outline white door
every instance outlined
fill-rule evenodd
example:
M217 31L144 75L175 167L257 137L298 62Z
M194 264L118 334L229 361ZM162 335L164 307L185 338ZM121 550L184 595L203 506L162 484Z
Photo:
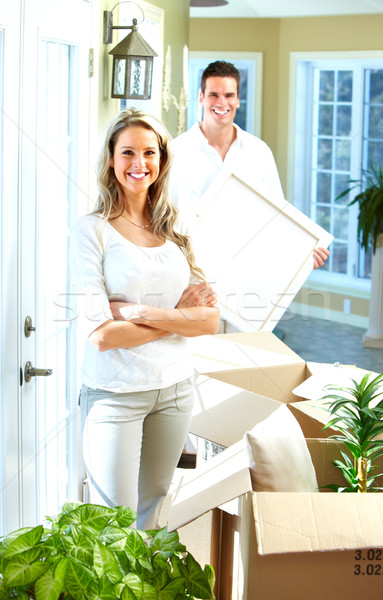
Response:
M81 207L87 204L89 84L88 75L88 59L90 32L90 3L86 0L21 0L0 9L0 24L3 42L1 47L3 79L2 158L3 185L1 230L2 234L2 376L1 413L2 417L1 480L2 529L8 531L22 525L32 525L48 514L55 514L66 498L79 498L82 466L77 457L77 358L74 340L74 323L67 308L68 246L69 228Z

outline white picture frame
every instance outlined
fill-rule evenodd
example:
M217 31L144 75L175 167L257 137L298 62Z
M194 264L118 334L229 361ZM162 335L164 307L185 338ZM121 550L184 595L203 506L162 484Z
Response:
M200 200L195 217L196 221L193 230L193 240L197 265L202 267L209 282L217 292L222 318L241 331L272 331L313 269L313 252L316 247L328 247L332 239L331 235L282 197L272 196L268 190L255 189L234 173L222 172L214 180Z

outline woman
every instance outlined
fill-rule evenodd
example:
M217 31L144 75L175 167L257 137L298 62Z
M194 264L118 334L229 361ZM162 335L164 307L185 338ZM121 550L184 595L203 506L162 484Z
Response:
M77 297L81 296L87 338L82 375L83 381L80 402L85 420L83 431L83 448L92 502L109 506L126 505L138 511L137 526L141 529L156 528L161 503L167 492L186 439L193 406L192 368L185 337L216 333L219 325L219 314L212 291L202 280L202 272L196 267L189 239L173 231L178 212L166 196L170 165L169 140L166 129L153 117L132 109L119 113L108 128L98 170L99 199L95 213L81 217L72 232L73 280ZM201 283L190 287L198 279Z

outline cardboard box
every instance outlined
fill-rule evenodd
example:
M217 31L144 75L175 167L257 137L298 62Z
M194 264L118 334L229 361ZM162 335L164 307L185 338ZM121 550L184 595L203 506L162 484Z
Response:
M215 528L213 544L223 550L213 563L217 577L216 600L240 599L245 600L304 600L380 598L383 578L383 494L279 493L253 492L243 444L239 442L179 483L169 513L169 529L177 528L216 507L220 507L216 520L220 525ZM339 448L330 440L309 440L308 444L317 473L319 486L337 481L339 474L327 460L337 454Z
M278 338L270 332L255 332L203 336L190 340L194 366L197 373L196 380L197 393L195 411L189 432L218 444L227 447L242 438L245 432L273 411L281 403L288 404L301 426L306 437L327 437L332 431L321 431L327 419L326 411L311 411L309 406L303 404L303 411L298 410L304 398L294 394L294 389L307 380L320 365L313 363L306 364L304 360L291 350Z
M203 336L190 340L194 366L197 373L196 380L197 397L195 411L190 428L191 433L226 447L242 438L245 432L273 411L279 403L287 404L299 423L306 438L323 438L335 432L331 429L323 431L323 425L328 422L329 415L325 408L325 403L318 401L326 392L323 387L329 383L341 385L347 384L351 378L362 378L367 371L353 366L330 365L311 362L307 363L271 332L222 334L214 336ZM225 388L222 382L234 387ZM221 383L220 388L216 380Z

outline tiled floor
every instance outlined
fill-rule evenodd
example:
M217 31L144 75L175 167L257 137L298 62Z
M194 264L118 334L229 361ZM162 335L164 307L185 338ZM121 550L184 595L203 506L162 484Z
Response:
M307 361L312 361L330 363L338 362L345 365L355 365L362 368L380 373L383 372L383 349L377 349L363 348L363 336L365 330L354 326L317 319L304 317L287 312L274 331L283 340L285 344Z

